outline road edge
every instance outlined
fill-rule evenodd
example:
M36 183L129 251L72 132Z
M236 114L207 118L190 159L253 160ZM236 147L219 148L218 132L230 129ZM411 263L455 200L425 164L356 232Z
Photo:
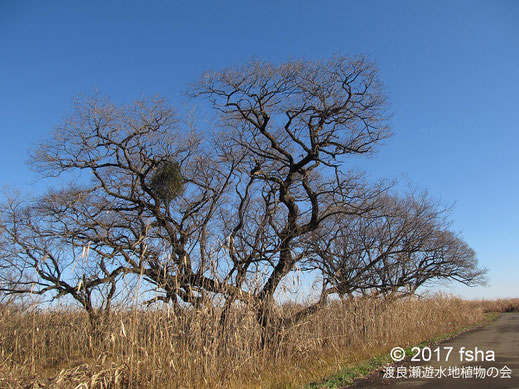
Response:
M485 314L483 319L471 325L463 327L455 331L425 340L417 344L409 346L405 349L407 357L403 361L396 363L392 360L389 353L376 355L369 359L358 362L339 371L318 382L314 382L309 384L304 387L306 389L354 389L358 384L362 384L364 381L371 380L383 373L384 367L392 365L397 366L406 362L412 356L411 351L411 347L421 347L438 345L461 335L475 331L489 324L498 318L502 314L499 312L490 312Z

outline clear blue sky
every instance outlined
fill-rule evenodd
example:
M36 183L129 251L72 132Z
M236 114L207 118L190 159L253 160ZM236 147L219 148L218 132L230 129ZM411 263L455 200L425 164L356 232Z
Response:
M73 96L99 89L120 102L158 93L180 103L180 92L204 70L242 63L253 57L280 62L292 57L314 59L337 54L367 54L380 65L380 75L391 94L394 136L383 146L377 156L363 165L376 177L406 175L412 183L449 203L455 203L454 226L477 252L482 265L489 268L490 286L483 288L452 287L448 290L465 297L496 297L519 296L519 151L519 1L152 1L30 1L0 0L0 130L3 141L0 145L0 184L29 189L34 177L25 165L27 147L48 134L52 127L69 113Z

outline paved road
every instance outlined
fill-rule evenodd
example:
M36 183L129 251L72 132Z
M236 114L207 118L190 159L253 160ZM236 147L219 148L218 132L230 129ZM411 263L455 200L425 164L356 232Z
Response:
M519 313L504 313L496 320L485 327L468 332L431 348L433 351L437 346L441 348L438 362L438 354L433 354L430 362L415 362L406 360L395 365L393 369L387 367L379 373L358 381L352 386L347 388L392 389L452 389L457 388L492 389L496 388L519 389ZM396 378L399 368L401 373L406 372L408 376L413 369L415 373L419 370L422 375L432 371L437 375L441 366L447 377L438 378ZM478 353L478 361L468 361L468 353L459 354L462 347L469 351L482 350L486 354ZM458 367L459 379L449 376L449 368ZM497 378L487 377L483 379L473 377L477 373L480 378L483 371L492 375L499 373ZM490 350L495 352L495 361L486 361L481 359L491 359ZM452 348L448 361L445 361L448 346ZM387 375L393 373L395 378L383 378L383 374ZM505 366L511 370L511 374L505 374ZM473 378L466 377L471 371ZM501 378L503 374L512 378ZM462 371L466 376L462 378ZM450 372L456 372L455 368Z

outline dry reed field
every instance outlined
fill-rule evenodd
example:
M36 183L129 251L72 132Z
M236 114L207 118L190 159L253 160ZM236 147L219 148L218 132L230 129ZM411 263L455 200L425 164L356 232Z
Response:
M366 298L333 302L304 322L283 331L278 342L267 348L261 346L259 328L252 314L245 308L236 307L223 327L219 323L218 309L186 310L180 313L165 309L158 310L114 312L106 323L101 335L93 337L85 314L68 310L60 311L19 311L3 308L0 317L0 387L5 388L255 388L296 388L321 379L348 364L388 351L395 345L404 346L411 345L480 321L486 311L497 310L505 311L519 307L519 300L467 301L445 296L436 296L428 298L410 298L394 301L386 301ZM292 310L295 306L286 305L276 307L280 310Z

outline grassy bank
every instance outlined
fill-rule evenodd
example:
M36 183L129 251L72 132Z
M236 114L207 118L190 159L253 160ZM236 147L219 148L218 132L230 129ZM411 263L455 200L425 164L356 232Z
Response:
M44 311L22 312L3 308L0 313L0 387L21 388L36 383L41 387L74 388L80 385L84 388L297 388L312 382L319 382L344 368L386 353L394 346L410 346L477 323L484 319L484 312L492 310L492 302L476 302L441 296L426 299L408 299L391 302L369 299L335 302L298 325L284 331L279 343L270 349L261 348L260 332L252 314L244 308L236 308L223 328L219 324L219 311L214 309L177 313L166 310L154 310L113 313L101 338L92 338L87 318L83 313L70 311L52 312ZM519 300L496 303L496 308L508 310L513 303L519 308ZM278 310L292 310L294 306L279 306Z
M352 383L357 378L365 376L386 365L394 362L389 353L385 354L377 355L367 360L348 364L339 371L327 377L319 382L312 383L306 386L306 389L335 389L340 388ZM423 347L433 345L445 340L456 336L467 331L487 324L496 319L500 314L496 312L490 312L485 314L482 320L470 325L461 328L455 331L431 338L414 345L406 347L405 351L408 356L413 355L411 350L413 346Z

